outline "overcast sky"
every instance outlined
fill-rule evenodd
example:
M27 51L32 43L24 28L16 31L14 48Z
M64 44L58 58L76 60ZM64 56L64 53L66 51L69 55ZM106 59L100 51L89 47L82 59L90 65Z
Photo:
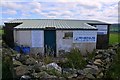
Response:
M117 23L118 21L118 1L120 0L48 0L18 0L20 1L12 0L3 0L0 4L1 11L0 12L2 21L0 21L0 24L6 21L13 19L73 19L86 20L88 19L93 20L98 20L110 23Z

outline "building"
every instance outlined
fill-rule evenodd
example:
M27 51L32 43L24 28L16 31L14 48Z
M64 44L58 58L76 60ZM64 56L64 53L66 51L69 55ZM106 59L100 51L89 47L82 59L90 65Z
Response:
M4 38L6 42L10 47L14 47L14 43L17 42L19 45L28 46L31 48L31 53L37 53L39 52L43 54L49 51L52 53L54 53L55 57L56 55L58 56L60 51L63 51L68 52L73 48L79 48L81 52L81 53L85 54L87 50L88 51L90 52L94 49L99 49L106 48L108 47L109 39L109 24L103 22L92 20L76 20L58 19L18 19L7 22L6 21L4 29L5 31L5 38Z

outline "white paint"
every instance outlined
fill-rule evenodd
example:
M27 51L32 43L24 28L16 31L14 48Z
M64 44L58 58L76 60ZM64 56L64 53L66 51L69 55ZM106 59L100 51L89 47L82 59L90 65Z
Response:
M95 31L73 31L73 43L96 43L97 36L97 32Z
M14 32L14 43L17 42L17 35L16 37L17 33L15 29Z
M29 46L30 47L31 46L30 42L31 44L31 32L27 30L28 31L24 30L23 31L21 30L20 30L15 33L17 33L16 36L16 40L19 46L20 45Z
M98 30L98 34L107 34L108 25L96 25L96 27Z
M81 31L81 33L76 33L78 34L82 34L80 35L84 34L91 35L95 35L97 38L97 29L96 31L92 30L56 30L56 46L57 56L59 56L59 51L63 51L64 49L65 52L69 52L71 49L76 48L80 49L81 54L85 55L86 54L86 50L90 52L92 52L95 48L96 50L96 42L85 42L73 43L73 38L66 39L62 38L64 37L64 33L67 32L73 32L77 31L75 32L79 31L77 32Z
M32 39L32 47L43 47L43 31L41 30L37 31L39 30L33 30L31 31L32 35L31 33Z

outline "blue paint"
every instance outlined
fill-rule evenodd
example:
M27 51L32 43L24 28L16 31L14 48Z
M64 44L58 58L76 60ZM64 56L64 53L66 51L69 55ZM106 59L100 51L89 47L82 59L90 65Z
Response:
M19 53L28 54L30 53L30 47L26 47L20 46L22 47L18 46L15 46L14 49L16 51Z
M25 54L29 54L30 52L30 47L21 47L21 49L24 55Z
M15 46L14 49L15 51L20 52L20 46Z

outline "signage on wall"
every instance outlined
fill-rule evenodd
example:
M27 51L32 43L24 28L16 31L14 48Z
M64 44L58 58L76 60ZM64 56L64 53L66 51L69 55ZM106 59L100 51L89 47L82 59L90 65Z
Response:
M107 25L96 25L96 27L98 30L97 34L98 33L100 35L108 34L107 33Z
M91 43L89 42L95 43L96 41L97 32L91 31L87 32L89 31L74 31L73 34L73 43L84 43L82 42Z
M75 37L74 40L76 41L87 42L87 41L90 42L92 41L93 43L95 41L95 37L88 36L82 37L83 36L79 37Z
M32 47L43 47L43 31L37 31L33 30L31 31L32 39Z

